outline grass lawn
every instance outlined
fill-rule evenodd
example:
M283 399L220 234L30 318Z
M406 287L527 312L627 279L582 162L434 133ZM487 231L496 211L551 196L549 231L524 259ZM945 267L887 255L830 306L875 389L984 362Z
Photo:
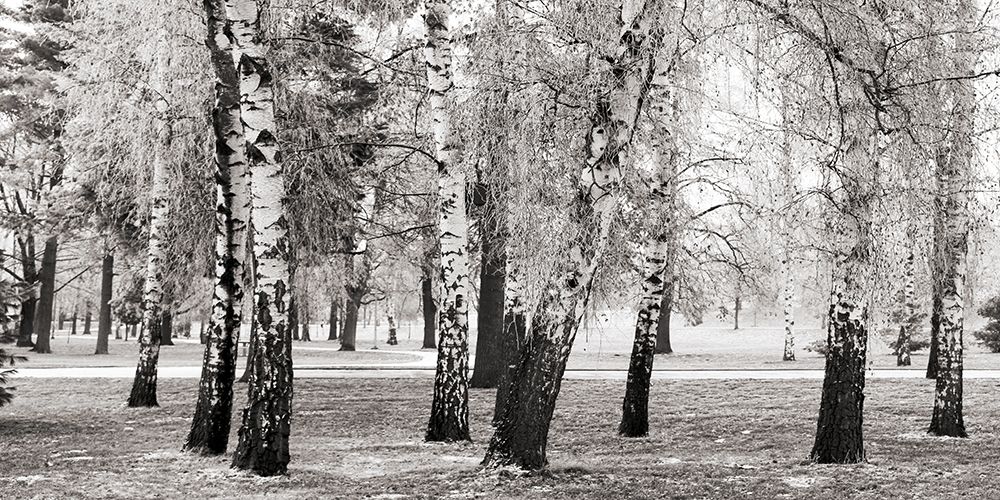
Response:
M293 459L288 477L262 479L230 471L228 457L203 458L179 452L187 431L196 388L196 380L162 380L160 386L160 409L125 409L129 380L21 379L15 404L0 410L0 498L277 498L788 498L829 499L860 498L995 498L1000 482L994 467L1000 460L998 381L971 381L966 384L966 419L971 437L966 440L929 438L924 434L932 404L932 383L922 380L877 380L870 382L866 408L866 438L870 464L853 466L817 466L804 462L812 444L820 381L680 381L654 384L650 438L625 440L615 434L620 412L621 382L566 381L555 416L549 446L550 471L522 478L508 473L484 473L477 468L489 436L493 391L472 390L470 403L473 444L426 444L421 442L430 404L432 380L304 380L297 382L292 441ZM238 387L238 406L243 401L243 387Z

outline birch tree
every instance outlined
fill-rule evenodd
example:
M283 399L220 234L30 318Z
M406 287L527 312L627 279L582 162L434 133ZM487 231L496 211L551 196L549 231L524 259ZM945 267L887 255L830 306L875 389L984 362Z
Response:
M579 232L571 243L559 272L560 277L543 296L535 309L506 398L483 462L486 467L514 466L526 469L543 468L547 462L545 451L549 426L570 351L584 313L602 252L606 246L613 212L616 205L612 191L621 178L621 168L632 139L635 121L647 91L648 65L636 64L649 50L651 25L658 14L657 3L641 1L627 1L622 4L617 25L621 30L611 70L612 80L607 97L598 100L587 136L585 151L586 156L573 204L568 215L572 224Z
M255 262L253 333L256 349L249 375L248 399L242 414L242 422L232 464L234 468L250 470L261 476L285 474L290 457L288 443L290 428L292 389L291 333L288 328L289 300L289 280L287 224L284 218L285 185L275 127L273 79L261 17L270 8L268 3L259 4L254 0L225 0L225 12L230 24L229 36L235 65L239 76L240 116L243 126L250 183L253 253Z
M781 296L784 330L784 340L783 361L795 361L794 338L794 292L795 288L794 273L792 263L792 243L791 226L793 222L794 184L792 166L792 147L789 114L785 101L786 97L782 95L782 120L780 165L782 193L782 214L779 222L781 229L781 262L782 284Z
M468 423L468 290L469 269L467 244L468 226L466 215L465 174L461 167L462 145L453 128L450 111L453 84L452 63L452 33L449 27L450 6L447 0L430 0L425 3L425 25L427 32L425 51L431 118L438 172L440 263L443 290L440 301L438 327L438 356L431 413L426 435L427 441L465 441L470 439Z
M649 182L650 188L648 209L654 222L644 245L640 276L642 280L642 297L640 301L622 411L622 417L618 430L621 436L638 437L648 435L648 406L649 390L660 319L664 317L662 309L667 294L672 294L673 249L676 245L677 231L676 208L678 164L680 160L679 141L680 113L690 110L681 104L680 90L684 76L676 74L685 50L683 27L677 22L690 14L686 4L679 8L668 4L660 17L646 20L656 26L650 34L651 41L648 48L654 74L649 77L649 112L654 145L652 155L656 170Z
M966 282L969 225L968 208L969 204L968 193L974 149L972 139L976 100L976 92L972 80L959 80L951 90L951 124L946 154L939 157L937 168L937 185L940 198L940 233L935 236L935 267L941 272L936 278L941 297L940 324L937 334L937 366L934 408L929 432L937 436L966 437L966 431L963 416L963 358L964 302L967 291ZM971 0L956 0L953 5L958 26L954 31L954 75L970 75L974 73L977 60L974 47L974 35L978 18L975 5Z
M222 454L227 448L231 421L233 385L236 375L237 341L242 320L244 264L250 208L245 140L240 109L240 85L230 41L226 33L227 25L224 5L221 0L205 0L204 5L208 29L206 38L216 79L212 123L215 140L216 206L215 283L197 403L185 448L204 454Z
M156 141L153 146L152 172L148 245L146 260L144 289L142 302L143 312L143 329L140 335L139 359L128 403L129 407L157 406L157 370L160 346L160 322L162 318L164 242L162 238L168 215L167 156L171 138L171 109L166 99L167 93L165 75L170 60L166 28L161 27L158 31L151 86L158 95L155 105Z

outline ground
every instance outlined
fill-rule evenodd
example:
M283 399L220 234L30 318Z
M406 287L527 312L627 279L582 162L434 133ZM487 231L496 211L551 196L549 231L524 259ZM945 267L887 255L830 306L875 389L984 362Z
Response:
M621 383L606 381L567 381L554 419L549 446L550 472L527 477L482 472L478 465L489 437L493 391L473 389L470 402L473 444L424 444L422 438L429 408L430 380L303 380L296 386L290 471L288 477L262 479L231 471L227 457L201 458L179 451L189 426L196 380L161 380L159 409L125 409L129 380L27 379L20 381L18 401L0 412L0 497L14 499L49 498L587 498L913 498L991 498L1000 484L994 466L1000 459L1000 436L996 381L970 381L965 388L970 439L964 440L931 438L924 435L932 404L932 384L923 380L882 380L870 382L866 407L866 439L870 464L850 466L818 466L804 462L812 444L819 391L819 381L671 381L654 385L650 438L621 440L614 432L620 415Z
M288 477L263 479L229 470L229 457L203 458L181 452L195 400L197 379L160 379L160 409L128 409L124 405L131 382L129 378L19 378L15 403L0 410L0 499L63 498L595 498L831 498L992 498L1000 484L993 466L1000 461L999 379L968 380L965 387L966 417L971 438L964 440L930 438L926 434L933 402L933 383L923 379L870 379L867 392L865 437L870 463L856 466L818 466L805 462L813 440L821 380L655 380L651 400L651 436L629 441L616 436L624 385L622 380L566 380L555 415L548 448L551 466L546 473L522 477L507 473L484 473L478 466L490 436L494 391L471 390L472 444L427 444L422 441L433 381L429 378L385 379L300 379L296 381L291 449L293 458ZM782 331L774 326L733 330L725 325L674 329L674 355L656 357L659 370L742 369L821 369L822 357L800 350L797 363L781 363ZM386 347L370 326L359 334L358 353L338 353L336 342L295 343L293 357L297 366L408 363L421 358L418 326L400 327L401 346ZM626 318L605 325L593 324L580 334L570 364L572 368L622 370L627 366L631 329ZM112 341L110 356L92 356L94 337L58 335L51 355L28 354L30 368L96 366L134 367L137 348L134 342ZM161 364L173 367L198 366L203 348L194 339L179 339L177 346L163 348ZM972 345L967 360L970 369L997 369L1000 357ZM877 342L870 357L874 367L895 368L894 358ZM798 346L823 336L819 330L800 330ZM913 370L923 370L927 355L915 356ZM245 388L238 386L236 408L242 408Z

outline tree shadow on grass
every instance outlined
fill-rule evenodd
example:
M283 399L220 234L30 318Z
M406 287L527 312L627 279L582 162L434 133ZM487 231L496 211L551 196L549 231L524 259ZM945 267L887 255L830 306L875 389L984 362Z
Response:
M26 418L20 419L9 417L0 417L0 442L7 438L22 439L28 437L34 438L67 435L79 435L89 430L89 428L72 422L62 421L41 420Z

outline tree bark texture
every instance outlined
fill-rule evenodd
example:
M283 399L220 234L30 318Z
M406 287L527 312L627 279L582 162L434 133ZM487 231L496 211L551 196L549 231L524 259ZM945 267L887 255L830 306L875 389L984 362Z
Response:
M427 37L424 51L430 98L430 109L438 172L438 234L441 247L440 258L440 273L443 287L438 322L438 356L431 413L425 438L429 441L470 441L468 423L468 368L469 360L468 337L468 286L469 274L468 251L468 229L466 205L466 177L461 167L462 147L458 135L454 133L451 121L452 61L452 36L449 26L450 7L448 0L426 0L425 26Z
M501 353L504 364L499 383L495 400L493 421L494 425L498 423L502 414L504 405L509 395L519 362L519 354L525 341L527 322L527 312L523 297L523 290L512 262L508 260L506 265L505 280L503 327Z
M675 211L677 165L680 155L677 143L679 116L683 109L677 101L672 72L680 56L676 41L664 40L665 32L676 33L671 10L666 9L662 16L652 11L640 15L648 23L656 23L656 28L648 28L650 41L647 47L640 45L629 49L633 58L638 58L646 51L651 52L652 72L646 76L649 89L648 97L651 131L655 139L654 157L658 168L650 182L650 212L656 214L649 238L644 245L642 295L639 306L624 398L622 418L619 425L619 434L626 437L640 437L648 434L648 403L650 383L660 321L664 305L670 307L673 267L676 226ZM642 77L641 72L632 78ZM669 334L669 324L664 326Z
M651 245L644 257L643 270L643 293L636 322L634 343L630 359L621 419L618 431L620 435L627 437L640 437L648 434L648 401L655 346L657 323L664 293L663 270L666 265L667 253L667 241L662 241L657 245Z
M139 359L128 403L130 407L157 406L157 370L161 339L161 325L164 295L163 286L163 264L166 257L163 236L168 221L169 193L166 163L169 159L172 136L172 115L167 99L168 87L166 74L170 64L170 51L166 30L162 28L157 36L156 51L150 85L159 93L154 117L158 134L153 147L151 210L148 233L148 242L143 299L143 328L139 334Z
M91 304L88 303L86 312L84 317L84 321L82 335L90 335L91 331L92 319L92 313L90 309Z
M782 296L784 335L783 361L795 361L794 336L794 309L795 279L792 261L792 225L795 217L793 209L795 184L793 178L792 163L791 124L789 120L786 97L782 95L782 139L781 158L782 192L783 208L780 221L782 244L781 270L783 279Z
M243 411L238 443L233 456L233 467L251 471L260 476L285 474L290 458L288 446L293 388L291 340L288 322L289 306L289 266L288 231L285 216L285 184L275 126L273 76L261 22L262 11L270 8L268 3L259 4L254 0L225 0L225 9L231 28L228 33L240 83L240 109L245 138L250 190L255 271L253 334L259 338L248 382L248 399Z
M607 246L611 216L616 205L611 191L621 178L621 167L631 141L637 117L648 90L650 64L641 63L648 54L650 26L654 22L656 3L639 0L623 2L620 19L621 37L612 67L613 82L607 98L599 98L586 143L586 158L577 194L569 215L570 221L579 228L580 234L571 243L557 286L540 300L531 321L531 326L519 357L499 420L482 464L489 468L512 466L528 470L546 466L547 435L566 364L586 306L603 249Z
M904 283L903 306L906 315L903 322L905 324L900 325L900 332L897 341L897 366L911 366L911 356L910 343L912 336L910 329L911 319L915 313L914 305L915 283L914 263L915 259L914 253L911 249L904 263Z
M938 249L942 252L934 256L941 268L940 279L941 312L938 338L936 386L934 407L929 432L938 436L966 437L963 410L964 303L967 292L966 282L969 224L968 206L971 165L975 149L973 142L976 90L972 81L962 80L953 86L954 98L949 146L946 162L937 166L943 231ZM955 70L964 74L973 73L978 57L974 54L973 39L977 15L973 0L957 0L957 19L962 25L955 36L956 45Z
M877 165L878 153L874 151L875 133L864 120L854 117L850 125L855 134L870 130L870 136L848 136L843 157L843 168L851 173L844 181L841 206L843 211L835 222L835 234L837 246L831 301L829 311L826 364L816 437L810 458L817 463L857 463L866 461L863 438L863 417L866 359L869 332L867 299L871 286L868 280L871 274L871 187L861 184Z
M249 175L245 153L246 149L240 110L240 84L229 38L225 34L227 27L225 7L221 0L203 0L207 18L207 35L206 39L215 75L215 101L212 116L216 190L215 284L213 291L212 310L205 338L205 347L198 395L191 426L184 448L205 455L217 455L226 452L231 426L233 387L236 376L236 367L244 298L243 281L245 270L247 233L250 216Z

